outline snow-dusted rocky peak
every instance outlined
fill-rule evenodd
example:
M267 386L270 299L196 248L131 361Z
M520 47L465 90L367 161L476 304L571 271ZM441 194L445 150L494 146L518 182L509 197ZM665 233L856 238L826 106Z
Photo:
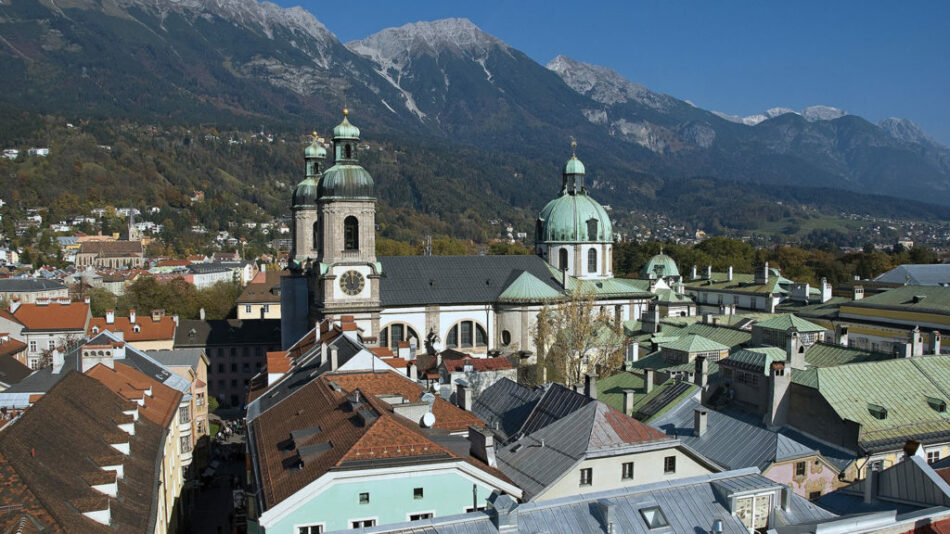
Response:
M848 114L846 111L833 107L820 105L806 107L802 110L801 115L804 119L810 122L829 120L833 120L844 116Z
M558 74L567 85L577 92L586 95L599 102L607 105L626 102L632 100L656 109L664 109L673 103L673 99L665 95L652 92L644 86L628 80L615 71L606 67L580 62L559 54L546 65L548 69Z
M382 65L391 64L403 64L412 57L425 54L430 55L437 55L444 52L450 52L460 56L474 59L483 58L493 49L500 48L506 50L510 47L502 41L484 32L469 20L464 18L451 18L427 22L412 23L396 28L388 28L361 40L351 41L345 45L352 51L369 58Z
M274 30L280 27L305 34L324 43L336 38L313 14L301 7L283 8L271 2L252 0L119 0L128 5L144 5L152 7L161 12L176 11L188 12L198 15L214 15L244 26L261 28L269 38L273 38Z
M908 142L921 144L940 145L935 140L928 135L915 123L908 119L894 117L890 117L880 121L878 124L885 132L896 139Z

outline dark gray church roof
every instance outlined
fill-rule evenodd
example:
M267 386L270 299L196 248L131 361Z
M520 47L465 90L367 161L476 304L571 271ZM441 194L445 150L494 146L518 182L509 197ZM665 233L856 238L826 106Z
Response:
M485 422L487 427L502 435L504 442L519 431L542 395L544 390L537 388L528 388L507 378L502 378L483 391L474 401L472 412Z
M27 292L42 291L66 289L66 287L62 282L55 280L51 280L28 278L7 278L5 279L0 279L0 292Z
M525 271L558 291L564 290L546 262L538 256L530 255L498 256L395 256L378 258L383 270L380 280L380 295L382 306L387 307L418 305L485 303L495 302L508 285Z

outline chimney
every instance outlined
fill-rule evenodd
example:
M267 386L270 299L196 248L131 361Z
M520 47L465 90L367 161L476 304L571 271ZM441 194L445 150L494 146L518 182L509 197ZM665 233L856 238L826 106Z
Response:
M911 333L911 338L910 340L912 348L912 356L919 356L923 355L924 351L923 335L921 334L919 326L915 326L915 327Z
M801 342L801 338L797 328L791 327L786 332L786 360L791 368L805 370L805 349Z
M106 310L106 323L110 325L114 324L115 320L115 310L113 309L110 309Z
M821 301L822 303L826 302L832 298L832 289L826 278L822 277L820 281L820 285Z
M654 386L654 378L655 370L647 368L649 369L644 369L644 389L645 394L649 394L652 390Z
M706 276L705 276L707 280L712 280L712 267L711 265L707 265L706 270Z
M639 357L639 342L633 341L626 346L625 363L632 363L637 361Z
M131 324L135 324L136 322L136 311L134 308L130 308L129 313L129 320Z
M85 296L83 300L83 302L87 305L89 305L91 302L91 297L89 296Z
M10 312L11 314L15 314L18 309L20 305L20 300L18 297L14 297L11 302L10 308Z
M494 525L500 534L518 533L518 516L517 503L514 498L506 494L499 494L491 501L492 519Z
M418 380L418 368L414 362L411 361L406 364L407 375L411 380L416 381Z
M769 403L768 410L766 414L766 426L771 429L779 428L785 425L787 421L788 403L788 391L791 380L791 375L793 371L791 367L786 367L783 362L772 362L770 369L769 386Z
M835 331L837 344L844 347L848 347L849 345L848 335L849 327L845 325L836 325Z
M708 361L706 356L698 355L695 360L694 383L701 388L705 388L708 383Z
M584 388L584 395L592 399L597 399L597 373L585 373Z
M463 410L470 412L472 410L473 400L473 395L472 390L468 383L464 380L460 379L457 381L456 402L457 406Z
M708 411L704 408L701 407L694 409L694 437L702 437L707 431Z
M613 499L605 498L603 499L599 499L596 503L596 508L603 531L607 534L614 534L614 527L616 520L616 503Z
M64 365L65 361L65 356L64 352L61 347L57 347L52 350L52 361L53 367L52 372L56 374L60 373Z
M698 278L697 267L695 264L692 267L691 276L691 280L695 280Z
M727 280L729 281L733 281L733 267L734 266L730 265L727 270Z
M630 389L622 389L623 397L623 403L624 411L625 415L632 416L634 409L634 390Z
M204 308L203 307L199 309L199 319L203 321L204 320L206 319L206 313Z
M496 467L497 464L495 456L494 437L492 433L486 429L479 428L475 426L468 426L468 438L470 445L470 455L491 467Z
M331 346L327 349L329 350L330 370L332 371L336 371L339 365L338 356L338 348L334 346Z
M931 353L935 355L941 354L941 333L935 329L931 334L930 339L930 345Z
M864 295L864 287L860 285L855 285L853 288L853 300L859 300L863 299Z
M764 262L764 274L763 276L765 283L768 283L770 273L769 270L769 264L766 260L766 262Z

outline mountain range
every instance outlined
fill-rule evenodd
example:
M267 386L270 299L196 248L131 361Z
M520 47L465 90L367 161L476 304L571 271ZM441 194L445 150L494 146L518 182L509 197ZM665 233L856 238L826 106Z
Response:
M247 0L1 0L0 15L0 110L8 114L20 110L77 117L118 118L179 124L221 124L303 132L335 125L345 101L365 137L412 146L463 147L475 158L495 157L504 162L484 179L510 189L513 160L544 162L552 167L549 176L526 176L547 182L524 201L536 207L559 186L558 167L568 155L570 137L579 140L578 154L591 170L591 187L620 206L643 206L670 182L699 176L788 187L832 187L950 205L950 149L939 144L908 119L890 118L877 124L828 106L811 106L798 112L778 107L746 118L705 110L626 79L613 70L558 56L544 66L465 19L446 19L385 29L362 40L343 43L312 14L303 9Z

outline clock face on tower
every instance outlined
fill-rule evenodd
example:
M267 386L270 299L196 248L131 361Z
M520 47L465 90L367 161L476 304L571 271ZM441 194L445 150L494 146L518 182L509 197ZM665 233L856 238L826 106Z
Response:
M346 295L353 296L357 295L362 292L365 282L363 275L357 271L354 270L350 270L343 273L340 277L340 288Z

